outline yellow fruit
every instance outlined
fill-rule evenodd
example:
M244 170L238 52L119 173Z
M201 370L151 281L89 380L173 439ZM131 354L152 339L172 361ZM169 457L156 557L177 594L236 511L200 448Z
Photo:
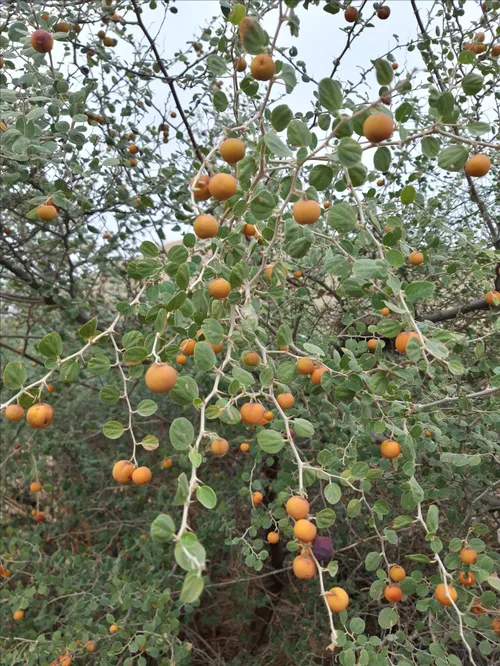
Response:
M303 555L299 555L294 558L293 563L293 571L295 576L300 579L304 579L308 580L313 578L315 574L316 570L316 566L314 560L310 557Z
M245 453L246 453L250 450L250 446L248 443L244 442L240 444L240 450Z
M112 471L112 475L115 480L116 481L121 484L127 484L131 482L133 473L135 468L132 462L128 460L119 460L114 466Z
M177 364L183 365L187 362L187 358L184 354L181 354L177 355L175 360Z
M271 421L274 417L274 415L272 411L266 411L263 418L267 421Z
M500 292L496 291L490 291L485 295L485 299L487 303L490 307L495 305L495 303L494 299L498 300L497 301L497 305L500 305Z
M320 367L314 369L310 376L310 379L313 384L320 385L322 376L327 370L327 368L325 367Z
M461 584L466 587L470 587L474 585L475 583L475 576L473 572L468 572L460 571L459 574L458 579Z
M334 612L339 613L346 609L349 603L349 597L347 593L342 588L338 587L334 587L327 592L325 596L327 603L330 609Z
M243 229L243 234L247 237L252 237L256 235L257 231L256 227L253 225L249 224L245 224L245 225Z
M297 270L292 274L297 278L301 278L303 274L301 270Z
M407 346L410 339L414 338L418 340L418 334L415 332L403 332L398 334L395 340L395 344L396 350L400 353L406 353Z
M321 208L317 202L313 200L307 200L305 201L299 201L294 204L293 211L293 216L296 222L301 225L310 225L315 223L321 217Z
M5 410L5 416L9 421L16 422L20 421L24 416L24 410L19 404L13 404L8 406Z
M200 175L199 177L195 177L191 182L191 187L193 194L195 200L200 201L204 201L209 199L211 195L210 196L209 188L210 178L206 175Z
M222 278L218 278L213 280L209 283L208 288L211 297L220 300L227 298L231 291L231 287L230 283L226 280Z
M215 237L217 234L219 229L219 225L215 217L211 215L199 215L196 219L193 225L193 230L196 236L200 239L206 239Z
M392 119L384 113L376 113L368 116L363 125L363 134L367 139L373 143L379 143L390 138L394 131L394 124Z
M222 438L215 438L211 443L211 449L213 454L221 457L225 455L229 450L229 446L228 441Z
M477 559L478 555L477 551L471 548L463 548L459 554L460 561L465 564L476 564Z
M367 342L368 349L371 351L377 350L376 349L378 345L378 341L375 339L369 339Z
M245 58L241 56L241 57L236 58L234 62L234 66L237 72L242 72L246 70L247 64Z
M395 565L390 568L389 576L390 575L391 580L396 581L394 582L399 582L405 578L406 577L406 573L404 568L398 565Z
M317 532L316 526L308 520L304 519L299 519L294 526L294 534L296 538L300 541L308 543L313 541L316 536Z
M229 164L235 164L241 160L245 155L246 150L245 145L240 139L234 138L230 138L225 140L222 144L220 148L220 152L223 159Z
M44 221L49 222L55 219L57 215L57 211L55 207L51 205L42 205L38 207L37 212L39 219Z
M240 411L241 417L243 422L248 425L259 425L264 417L265 410L263 406L259 403L246 403L241 406Z
M141 486L147 484L151 480L152 476L151 470L147 466L143 466L134 470L132 474L132 482L137 485Z
M109 629L109 632L112 634L116 633L119 629L119 628L116 624L112 624Z
M24 615L24 611L22 610L18 610L13 613L13 619L16 621L23 619Z
M264 54L259 54L252 60L251 67L251 73L254 79L261 81L268 81L273 78L276 71L276 66L271 56Z
M287 514L296 520L304 519L308 516L309 512L309 502L304 498L297 496L293 496L286 502L285 509Z
M54 416L54 409L49 405L45 403L39 403L29 408L26 414L26 420L29 426L34 429L39 429L47 427L52 423Z
M390 312L389 308L387 307L385 307L381 309L380 312L384 317L387 316L389 316Z
M397 602L401 600L403 595L401 588L398 584L392 584L385 587L384 594L385 598L388 602L393 603Z
M173 462L171 458L167 458L162 461L161 466L162 469L168 469L172 467L173 463Z
M148 369L145 375L145 381L146 385L151 391L159 393L168 392L174 387L177 380L178 374L176 370L166 363L153 363Z

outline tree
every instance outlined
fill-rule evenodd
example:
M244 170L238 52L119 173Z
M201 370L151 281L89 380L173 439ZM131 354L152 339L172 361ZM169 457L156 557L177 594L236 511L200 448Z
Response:
M344 59L365 44L374 25L389 27L404 4L273 0L219 3L211 26L198 29L193 3L70 3L56 10L14 3L3 6L1 164L4 186L1 251L4 468L3 509L7 537L1 547L4 664L255 664L282 659L294 664L488 664L498 660L498 479L500 282L498 56L499 3L404 3L416 30L406 45L394 34L388 52L374 52L355 80ZM318 81L301 57L301 24L311 16L332 26L335 41L320 45L326 54ZM197 37L185 52L171 53L163 48L177 17L189 5ZM302 108L289 101L302 89ZM182 241L170 243L171 231L181 232Z

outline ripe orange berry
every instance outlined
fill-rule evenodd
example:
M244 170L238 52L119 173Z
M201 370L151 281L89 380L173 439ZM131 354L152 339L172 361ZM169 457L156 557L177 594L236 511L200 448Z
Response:
M297 359L296 367L299 374L304 375L311 374L315 368L313 360L307 357Z
M327 603L330 609L334 612L339 613L346 609L348 605L350 600L348 594L342 588L338 587L334 587L327 592L325 596Z
M219 278L213 280L209 283L208 288L210 295L214 298L218 300L222 300L226 298L230 294L231 290L231 286L229 282L223 278Z
M191 187L195 201L204 201L210 198L209 186L210 178L206 175L202 174L191 181Z
M29 426L34 429L39 429L47 427L52 423L54 416L54 409L49 405L45 403L39 403L29 408L26 414L26 420Z
M414 338L418 340L418 334L415 332L403 332L398 334L395 340L395 344L396 350L400 353L406 353L407 346L410 339Z
M424 261L424 257L423 253L419 252L412 252L408 257L408 262L412 265L421 265Z
M151 470L147 466L143 466L134 470L132 474L132 482L137 485L141 486L147 484L151 480L152 476Z
M295 270L293 274L295 278L301 278L303 274L304 273L300 270Z
M299 201L294 204L293 211L293 216L296 222L301 225L310 225L315 223L321 215L321 208L317 202L313 200L306 200L304 201Z
M243 234L247 237L252 237L256 235L257 231L256 227L253 225L249 224L245 224L245 225L243 229Z
M44 221L49 222L55 219L57 215L57 211L55 207L51 205L44 204L38 207L37 212L39 219Z
M35 516L35 521L38 523L42 522L45 520L45 516L44 512L37 512Z
M293 572L296 577L300 579L304 579L308 580L313 578L315 574L316 570L316 566L314 560L310 557L303 555L299 555L294 558L293 563Z
M280 540L280 536L278 532L269 532L267 536L267 541L271 544L277 544Z
M403 595L402 591L398 584L391 584L386 587L384 591L384 595L387 601L391 603L397 602L401 600Z
M162 461L161 466L162 469L168 469L172 467L173 463L173 462L171 458L167 458Z
M479 615L487 613L487 608L481 604L481 602L477 599L475 599L472 604L471 608L471 612L475 614L475 615ZM452 604L448 604L446 605L450 605Z
M41 483L39 482L32 482L30 485L30 491L36 493L41 491L42 487Z
M266 411L264 414L264 419L267 421L271 421L274 417L274 415L272 411Z
M456 602L458 598L458 594L454 587L448 584L448 591L447 591L444 583L441 583L436 586L434 594L435 597L441 605L446 606L452 606L452 601Z
M133 473L135 468L132 462L128 460L119 460L114 466L112 471L112 475L115 480L116 481L121 484L127 484L131 482Z
M241 406L240 411L241 417L243 422L248 425L256 425L260 424L264 417L265 410L263 406L259 403L246 403Z
M13 613L13 619L16 621L23 619L24 615L24 611L22 610L18 610Z
M130 166L133 167L137 166L137 160L134 158L130 158L128 161Z
M344 17L347 23L353 23L357 20L358 16L358 10L354 7L347 7L344 13Z
M237 187L237 181L232 175L224 173L219 173L211 178L208 187L211 196L218 201L226 200L232 197L236 193Z
M58 666L71 666L72 661L72 657L69 653L64 653L59 656Z
M245 354L243 358L244 362L248 365L253 367L258 366L261 361L260 355L255 352L251 351Z
M109 632L112 634L116 633L119 629L119 628L116 624L112 624L109 629Z
M323 374L327 371L327 368L323 366L324 367L315 368L311 374L310 379L313 384L320 385L321 383L321 378Z
M5 410L5 416L9 421L16 422L20 421L24 416L24 410L19 404L13 404L8 406Z
M481 177L487 174L491 168L491 164L490 159L485 155L481 154L477 154L469 158L465 164L465 170L468 175L474 177Z
M385 307L381 309L380 312L384 317L387 316L389 316L390 312L389 308L387 307Z
M367 139L373 143L379 143L390 138L393 134L394 130L394 124L392 118L383 113L376 113L367 117L363 125L363 134Z
M493 46L490 53L492 57L496 57L500 56L500 44L497 44Z
M185 365L187 361L187 357L183 354L178 354L180 355L177 355L175 360L177 364L184 365Z
M458 579L460 583L464 586L469 587L474 585L475 583L475 576L473 572L468 572L460 571L459 574Z
M251 73L254 79L261 81L269 81L274 75L276 71L276 66L271 56L264 54L259 54L252 60L251 67Z
M129 144L128 150L131 154L135 154L139 152L139 149L137 145L133 144L131 144L130 146Z
M95 646L96 647L94 642L89 640L86 644L85 647L88 652L92 652L95 650Z
M296 538L300 541L308 543L313 541L316 536L317 532L317 528L313 523L308 520L304 519L299 519L294 526L294 534Z
M495 305L495 303L494 299L498 300L496 305L500 305L500 292L494 291L490 291L485 295L485 299L488 304L490 307Z
M246 150L245 145L240 139L234 138L230 138L225 140L222 144L220 148L220 152L223 159L229 164L235 164L244 158Z
M401 449L400 445L396 441L390 440L386 440L381 443L380 449L382 457L390 459L396 458L401 453Z
M402 580L406 577L406 573L404 568L398 565L395 565L390 568L389 574L392 581L399 582Z
M241 57L236 58L234 62L234 66L237 72L242 72L246 70L247 64L245 58L241 56Z
M280 407L284 410L291 409L293 406L295 401L294 396L290 393L284 393L277 396L277 401Z
M47 384L47 390L50 394L51 393L55 391L55 386L53 384L49 384L48 386Z
M287 514L296 520L304 519L308 516L309 512L309 502L305 498L298 496L293 496L286 502L285 509Z
M425 436L427 437L431 437L432 435L431 431L430 430L426 430L425 432Z
M240 444L240 450L245 453L246 453L250 450L250 446L248 443L244 442Z
M145 375L145 382L148 389L154 392L161 393L170 391L175 385L178 375L177 371L172 367L166 363L153 363L148 369Z
M222 457L227 453L229 449L229 445L228 441L222 438L215 438L211 443L211 450L214 455Z
M259 491L255 491L252 495L252 500L254 505L258 505L262 503L263 499L263 494Z
M394 62L393 62L391 66L393 70L397 70L399 66L398 63Z
M200 215L195 219L193 226L193 230L196 236L200 239L206 239L215 237L217 235L219 228L219 224L214 216L210 215Z
M378 340L374 339L369 339L367 342L368 349L371 351L377 350L376 349L378 345Z
M211 346L211 347L215 353L219 353L222 351L224 343L222 340L219 344L214 344L210 342L207 343Z
M459 554L460 561L465 564L476 564L478 555L477 551L471 548L463 548Z
M187 356L192 356L194 353L195 346L196 344L196 340L192 339L186 339L181 342L180 347L181 351Z
M500 635L500 618L496 618L492 620L491 627L492 631L494 631L499 637Z

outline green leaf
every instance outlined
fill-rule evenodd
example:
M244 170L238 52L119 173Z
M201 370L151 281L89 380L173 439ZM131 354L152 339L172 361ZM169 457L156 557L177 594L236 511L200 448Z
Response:
M480 92L483 86L483 77L479 74L475 72L471 72L466 74L462 80L461 85L463 90L466 95L475 95Z
M288 147L276 133L272 132L267 132L264 136L264 142L271 152L275 155L279 157L289 157L293 155L292 151Z
M246 14L246 8L244 4L240 3L235 3L229 16L229 21L234 25L239 25L245 16Z
M340 501L342 493L340 486L335 483L331 482L325 487L324 494L326 500L332 505L336 504Z
M365 567L367 571L376 571L379 567L382 558L381 553L377 552L371 552L366 555L365 560Z
M462 145L451 145L440 152L438 156L438 166L441 168L451 172L456 172L462 169L469 156L468 152Z
M430 158L434 158L439 154L440 148L440 142L437 138L428 136L422 139L421 145L422 151L424 155Z
M262 190L252 200L250 206L251 213L255 216L257 220L262 220L266 219L271 215L274 208L277 204L276 198L270 192Z
M333 170L330 166L324 165L316 165L311 171L309 175L309 184L314 187L319 191L323 191L327 189L330 185L333 179L334 174Z
M293 113L289 107L285 104L279 105L274 108L271 114L271 122L273 129L278 132L283 131L288 125L293 118Z
M103 428L103 433L107 438L112 439L118 439L123 434L124 430L123 426L119 422L115 421L108 421Z
M135 365L139 364L147 358L148 354L147 350L141 346L135 346L125 350L123 357L123 361L127 364L131 365Z
M187 477L185 473L181 473L177 480L177 488L173 503L176 506L181 506L187 501L189 494L189 487Z
M341 164L346 167L354 167L360 162L362 155L362 148L359 143L350 137L342 138L338 147L337 152L338 158Z
M342 107L343 96L342 91L342 87L340 83L329 78L324 78L319 82L318 91L318 95L320 104L329 111L336 112Z
M278 366L277 375L279 381L286 384L294 381L296 377L297 373L296 364L291 361L285 361Z
M146 399L141 401L137 407L137 411L139 415L144 417L148 417L152 415L157 411L158 407L157 403L150 399Z
M306 124L300 120L296 119L289 122L287 133L287 142L291 145L297 147L306 146L306 147L310 145L312 137L311 133Z
M356 227L357 219L357 213L356 209L349 205L344 203L333 204L328 211L327 217L327 221L330 226L337 231L343 233L351 231Z
M60 370L60 377L63 382L70 383L76 381L79 375L80 369L80 365L78 359L70 359L62 364Z
M375 151L374 158L374 165L376 170L383 172L387 172L390 167L392 156L390 149L384 146L379 148Z
M406 298L409 302L413 302L419 299L426 299L431 298L434 294L435 288L435 284L430 282L420 281L416 281L411 283L405 287L405 294Z
M174 387L169 394L170 398L175 402L184 406L191 405L198 396L199 394L199 390L195 380L189 376L183 375L184 376L179 376Z
M172 445L175 449L180 451L188 449L191 444L193 443L195 435L193 426L189 420L183 417L181 417L174 419L169 430L169 435Z
M199 486L196 491L196 496L199 502L208 509L213 509L217 503L217 499L216 494L211 487L207 486Z
M261 430L257 437L260 448L267 453L272 454L278 453L283 447L285 443L283 437L279 432L272 430Z
M194 360L197 367L201 370L208 371L215 367L216 363L216 357L215 353L212 348L208 342L203 341L196 343L194 351Z
M383 337L394 338L401 332L401 325L399 321L388 319L380 320L376 326L376 330L379 335Z
M84 340L88 340L93 337L96 330L97 324L97 318L94 318L85 323L78 331L78 333Z
M369 384L370 391L375 395L382 396L387 392L389 381L387 374L384 372L376 372L370 377Z
M386 607L379 612L378 619L378 623L382 629L390 629L397 624L398 620L398 614L396 609L392 607Z
M444 359L448 357L450 352L447 347L443 343L433 339L428 339L426 342L426 347L429 352L434 356L438 358Z
M487 134L491 132L491 126L486 122L477 121L479 122L473 122L469 123L467 127L467 131L474 135L480 135Z
M439 522L439 508L435 505L430 505L427 512L426 522L427 528L429 532L434 533L437 531Z
M279 326L277 334L276 343L278 347L288 347L292 342L292 330L287 324L283 324Z
M229 106L229 102L227 97L225 93L221 90L217 90L214 94L212 99L213 103L215 109L220 112L224 112L227 108Z
M202 332L206 339L211 343L217 345L223 340L224 336L224 330L222 326L218 320L210 318L206 318L201 327Z
M159 514L154 520L151 525L150 531L153 542L158 543L166 543L170 542L175 532L175 526L174 522L170 516L166 514Z
M255 55L261 53L266 45L268 44L269 39L267 33L262 28L257 20L253 18L249 20L248 17L245 21L245 30L241 31L242 24L240 22L240 37L245 51L249 54Z
M45 357L59 357L63 350L63 345L62 340L60 336L57 332L53 332L44 336L39 344L38 349Z
M99 395L100 400L105 404L112 404L117 402L120 398L120 392L117 387L110 385L106 385L100 390Z
M353 274L366 280L375 279L382 279L388 276L388 266L386 262L379 259L359 259L353 263Z
M331 527L335 522L336 518L336 514L334 510L330 509L323 509L316 514L316 521L317 527L321 529L325 529Z
M26 381L27 377L26 371L22 362L16 361L9 361L5 367L3 374L3 381L7 389L14 390L21 388Z
M89 360L87 367L90 373L94 375L99 376L105 374L110 370L111 364L109 358L103 354L97 354Z
M156 450L159 446L159 441L157 437L153 435L147 435L140 443L146 451L152 451Z
M378 83L381 85L389 85L392 81L394 76L394 72L390 63L387 60L379 59L375 61L375 69Z
M200 572L189 572L186 576L181 590L180 601L186 604L192 604L198 600L202 593L204 588L204 582Z
M214 54L210 54L206 60L207 66L210 71L217 76L221 76L227 73L227 64L223 58Z
M159 251L157 245L151 241L143 241L140 246L140 250L142 254L146 257L151 257L153 258L159 256Z
M413 475L409 481L409 485L411 494L416 503L420 503L423 501L425 496L422 488Z
M175 558L180 567L187 571L199 571L204 568L206 557L206 552L194 533L184 533L181 538L176 544L174 552Z
M298 437L302 437L307 438L312 437L314 433L314 427L307 419L298 418L293 420L293 428L295 433Z
M399 250L391 249L386 252L386 259L389 264L394 267L398 268L404 265L405 261L403 254Z
M361 501L357 499L354 499L350 500L347 506L347 513L348 517L352 518L358 516L361 511Z
M406 185L402 190L400 194L400 200L404 205L408 205L414 202L416 195L416 191L414 187L410 185Z

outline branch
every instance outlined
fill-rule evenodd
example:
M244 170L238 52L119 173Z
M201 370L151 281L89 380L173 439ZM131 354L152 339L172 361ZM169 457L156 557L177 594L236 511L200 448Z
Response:
M469 312L489 309L490 307L485 298L481 298L466 304L460 305L441 311L429 314L423 314L415 318L418 320L423 321L438 322L448 320Z
M420 411L443 404L456 401L463 397L463 398L470 399L481 397L494 394L500 391L500 387L491 387L475 393L474 393L448 397L429 403L419 404L413 404L413 408L417 411Z

